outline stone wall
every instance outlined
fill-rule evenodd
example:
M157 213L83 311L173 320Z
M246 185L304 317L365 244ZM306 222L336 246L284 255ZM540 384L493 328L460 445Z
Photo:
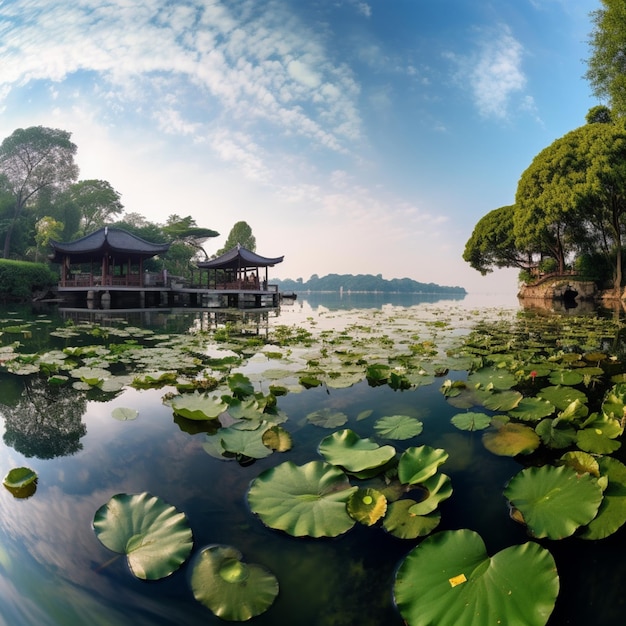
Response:
M517 296L521 299L558 300L566 299L573 296L572 292L576 292L575 300L594 300L598 295L597 287L593 281L583 281L564 278L556 278L542 281L538 284L522 286Z

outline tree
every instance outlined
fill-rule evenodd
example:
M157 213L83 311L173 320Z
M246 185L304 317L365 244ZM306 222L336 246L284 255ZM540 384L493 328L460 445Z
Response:
M585 119L587 123L613 123L613 116L611 110L607 107L603 105L598 105L589 109Z
M238 244L242 247L254 252L256 251L256 240L252 233L251 227L244 221L239 221L234 225L229 234L223 248L222 248L216 253L216 257L236 247Z
M47 216L38 220L35 225L35 234L36 248L35 261L38 261L39 251L46 248L51 240L57 240L63 231L63 224L51 217Z
M14 202L12 214L9 219L5 231L3 257L8 258L11 248L11 238L16 225L26 207L35 201L41 191L48 188L63 190L78 178L78 168L74 162L76 146L70 141L71 133L61 130L38 126L25 129L17 129L0 144L0 171Z
M601 124L593 123L578 128L559 139L539 154L520 179L516 196L515 230L517 241L539 239L547 233L546 241L553 240L555 257L559 263L559 271L563 270L566 242L576 242L575 246L578 250L600 248L607 257L615 253L613 286L617 294L621 288L622 276L621 261L622 233L626 220L626 128L621 124Z
M80 234L85 235L107 224L113 217L122 213L123 209L119 194L107 181L94 179L80 181L70 186L64 194L62 199L76 207L80 213Z
M169 216L166 224L163 228L163 232L175 242L180 242L194 249L196 253L201 250L207 260L208 255L202 246L206 239L219 236L219 232L206 228L202 228L197 226L195 219L190 216L182 218L175 214Z
M522 269L527 269L530 261L529 256L520 251L516 245L513 230L513 222L515 211L515 205L509 205L493 210L480 219L474 228L472 234L465 247L463 259L483 275L492 272L494 268L515 267Z
M619 116L626 114L626 4L621 0L601 0L602 8L593 11L591 15L594 26L589 42L591 50L591 55L587 62L588 68L585 76L590 83L594 95L600 99L607 101L610 107Z

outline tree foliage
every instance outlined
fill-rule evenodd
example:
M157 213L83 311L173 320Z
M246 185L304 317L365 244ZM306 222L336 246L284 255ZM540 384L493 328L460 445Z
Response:
M0 144L0 174L2 174L6 189L10 193L13 203L12 215L7 218L4 239L3 257L8 257L11 249L11 238L17 222L26 208L34 203L39 193L46 189L63 190L76 180L78 175L78 166L73 162L77 147L70 139L70 132L38 126L24 129L17 129Z
M107 224L113 217L121 214L123 210L120 194L106 181L94 179L80 181L70 186L62 200L74 205L78 210L81 217L80 222L80 235L85 235Z
M465 247L463 259L483 275L492 272L494 268L512 267L527 268L528 264L528 255L522 253L517 246L513 232L514 223L515 205L508 205L491 211L482 218L475 226L472 234Z
M626 4L621 0L601 0L601 7L590 14L594 25L589 41L591 55L587 62L588 68L585 76L591 85L594 95L609 104L610 108L620 116L626 114Z
M238 221L232 228L223 247L217 251L216 256L219 256L234 248L239 244L242 247L254 252L256 251L256 238L253 236L251 227L244 221Z

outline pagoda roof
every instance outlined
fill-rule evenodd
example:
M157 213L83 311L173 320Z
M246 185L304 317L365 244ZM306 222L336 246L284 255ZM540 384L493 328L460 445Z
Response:
M70 242L64 242L50 241L53 251L49 258L54 262L62 262L65 256L71 257L74 262L89 261L96 258L100 258L106 253L131 255L136 257L149 258L156 255L165 253L169 249L170 243L151 243L120 228L106 226L77 240Z
M284 256L276 257L272 258L264 257L238 245L238 246L215 258L207 261L198 262L197 266L202 269L241 269L263 267L271 267L283 261Z

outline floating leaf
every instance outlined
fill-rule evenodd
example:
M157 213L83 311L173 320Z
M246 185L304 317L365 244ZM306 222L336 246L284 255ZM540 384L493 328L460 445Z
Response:
M451 418L451 423L457 428L461 430L472 431L483 430L491 424L492 419L488 414L477 412L466 412L457 414Z
M354 492L347 501L347 509L350 516L357 521L367 526L373 525L384 516L387 510L387 499L380 491L370 488L361 488Z
M409 626L475 626L479 624L522 624L526 626L545 626L553 610L559 590L559 581L554 560L548 550L533 542L506 548L492 557L488 556L484 543L478 534L470 530L441 531L426 539L409 553L402 562L397 572L394 584L394 600L401 614Z
M112 412L112 417L117 420L122 421L128 421L135 420L137 417L139 412L135 409L130 408L116 407Z
M563 454L560 459L561 463L573 469L579 474L588 473L596 477L600 477L600 469L598 461L593 455L580 451L573 451Z
M290 433L279 425L274 425L263 432L262 439L263 444L272 450L280 452L285 452L291 449L292 445L292 438Z
M341 412L326 408L308 414L306 418L309 422L317 426L330 429L339 427L345 424L348 420L347 415Z
M583 380L583 374L573 370L556 370L551 373L548 379L553 385L564 385L571 386L580 384Z
M418 435L423 431L423 423L418 419L405 415L393 415L383 417L377 420L374 425L374 429L379 436L389 439L400 440L404 440L409 439Z
M319 445L318 450L328 463L342 467L349 472L355 473L384 466L396 455L395 447L388 445L382 446L370 439L363 439L350 429L343 429L332 434L322 440Z
M254 394L254 388L249 378L241 373L235 373L228 377L227 383L234 397L241 399Z
M542 388L538 393L538 396L550 402L556 407L561 410L565 410L574 401L579 400L583 403L587 403L587 397L582 391L566 386L554 386Z
M273 603L279 591L278 581L273 574L260 565L243 563L241 552L232 547L224 545L211 545L202 550L194 563L191 576L191 586L195 598L221 619L229 621L246 621L265 612Z
M435 474L439 466L447 460L449 455L444 449L435 449L429 446L425 445L418 447L412 447L407 449L400 458L398 466L398 476L401 483L413 485L422 483Z
M417 515L410 512L410 509L418 503L414 500L406 498L395 501L390 504L386 515L383 521L383 528L390 534L401 539L412 539L425 536L431 533L440 524L441 516L439 512L435 511L427 515Z
M264 444L263 437L265 429L259 428L252 430L242 430L235 427L221 428L215 435L207 436L207 440L214 437L220 440L221 445L225 452L256 459L265 458L271 454L272 450Z
M312 461L300 467L289 461L264 471L252 481L248 494L248 500L251 510L258 515L265 525L275 529L282 530L293 536L335 537L351 529L355 522L347 513L346 501L357 488L351 486L346 475L337 467L321 461Z
M190 554L193 542L186 516L170 504L146 492L138 494L117 494L98 510L94 516L93 525L96 535L104 546L115 552L127 555L129 567L135 576L142 579L155 580L168 576L180 567Z
M207 394L202 394L198 392L176 396L170 401L170 405L176 415L193 420L204 420L215 419L228 408L228 405L219 398L210 396Z
M9 492L10 491L15 498L27 498L32 496L36 492L38 477L36 473L32 469L25 467L18 467L10 470L2 482Z
M596 479L587 474L578 475L574 470L566 466L556 467L547 465L540 467L532 467L524 469L513 477L505 488L504 495L523 517L524 522L533 536L540 538L560 539L571 536L580 526L587 525L597 514L603 495Z
M409 512L414 515L427 515L434 511L439 505L439 503L451 497L453 491L451 481L447 475L438 473L428 479L418 486L426 491L425 497L410 508Z
M577 435L577 430L566 422L560 422L555 419L544 419L536 426L535 430L545 445L554 449L561 449L566 448L575 443Z
M482 439L484 447L494 454L501 456L515 456L519 454L530 454L540 446L540 439L536 432L531 428L522 424L512 423L507 423L502 425L498 425L493 431L484 433Z
M469 386L480 387L488 389L507 390L516 385L518 381L515 375L505 369L490 367L485 367L471 373L468 377L467 382Z
M601 473L608 478L608 485L604 491L603 498L596 516L579 535L584 539L602 539L614 533L626 523L626 466L619 460L609 457L601 457L598 462Z
M509 411L517 407L523 398L522 394L520 392L512 390L501 391L497 390L491 392L487 391L477 390L474 395L479 399L481 404L486 408L493 411Z
M550 402L544 399L536 397L530 397L528 398L523 398L516 407L508 411L509 416L519 420L531 422L538 421L555 413L555 406Z

